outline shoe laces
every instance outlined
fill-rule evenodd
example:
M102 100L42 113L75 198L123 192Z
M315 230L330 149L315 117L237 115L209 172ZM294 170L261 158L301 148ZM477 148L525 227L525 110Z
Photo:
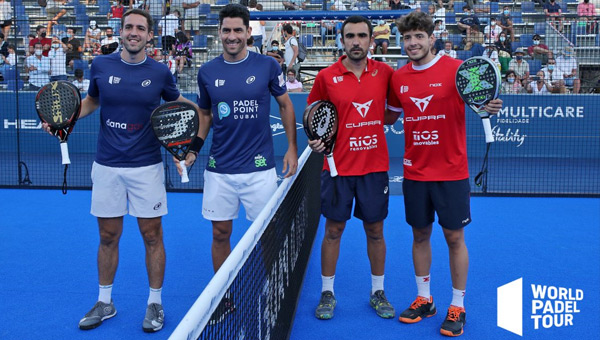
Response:
M411 304L410 308L414 310L418 309L418 308L429 303L429 299L419 296L418 296L415 301Z
M383 290L379 290L377 291L376 291L374 295L375 295L378 300L378 303L381 304L389 304L388 300L387 299Z
M460 314L464 312L464 308L461 307L451 306L450 307L448 310L447 320L454 321L458 321L460 317Z
M322 294L320 301L320 305L326 306L330 306L333 304L332 302L334 298L334 296L331 292L327 291Z

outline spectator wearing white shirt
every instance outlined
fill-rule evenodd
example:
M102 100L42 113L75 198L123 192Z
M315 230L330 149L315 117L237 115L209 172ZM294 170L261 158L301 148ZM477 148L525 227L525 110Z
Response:
M10 67L11 66L15 66L16 64L16 49L14 45L10 44L8 46L8 56L0 55L0 57L3 61L4 62L4 66Z
M298 43L297 39L294 35L294 30L290 24L284 24L282 28L285 41L285 45L284 46L285 50L284 55L284 71L293 69L297 75L299 68L299 64L297 63L298 49Z
M92 51L97 49L100 45L101 37L101 32L102 34L100 27L99 29L95 20L91 20L89 27L85 35L84 46L86 51Z
M51 69L50 76L50 81L67 80L66 63L66 54L63 48L63 44L56 35L52 37L52 42L48 57L50 60Z
M557 69L555 59L549 57L548 61L547 66L541 69L543 70L545 79L551 84L553 89L551 92L555 93L559 93L563 94L566 93L566 89L562 70Z
M0 32L4 33L5 36L9 36L10 29L12 24L12 11L11 2L6 0L0 0Z
M452 49L452 42L448 41L446 41L444 45L444 49L438 52L438 55L442 56L446 56L457 59L457 54L455 50Z
M179 18L180 18L180 14L179 10L171 10L171 14L169 14L160 19L158 26L159 32L163 49L169 51L173 49L173 46L176 42L176 33L179 29L180 25Z
M431 17L434 22L438 19L442 20L442 23L445 27L445 11L444 7L436 8L436 5L432 4L428 5L428 13Z
M43 86L50 82L49 77L51 68L50 61L48 57L43 56L42 44L38 42L34 46L34 54L30 56L26 59L26 69L29 75L29 85L30 89L35 91L38 90Z
M199 18L199 5L203 3L202 1L198 1L184 0L183 3L183 7L185 10L185 17L184 28L187 33L187 37L191 39L192 35L192 31L199 32L200 27Z
M347 10L346 6L342 0L334 0L332 5L330 9L333 10L339 11L343 11Z
M102 39L101 44L101 48L102 54L108 54L113 53L118 51L119 47L119 41L118 37L114 35L113 29L111 27L107 27L105 32L106 38Z
M263 38L265 22L266 21L252 20L249 23L252 30L251 35L254 40L254 46L258 47L258 48L262 54L263 42ZM251 12L256 11L260 11L256 8L257 6L257 0L250 0L248 3L248 10Z
M73 85L74 85L78 88L80 92L87 92L90 84L90 80L86 79L84 79L84 71L81 69L76 69L74 72L75 80L72 81Z
M559 70L563 73L563 77L565 82L565 86L569 87L573 87L573 93L579 93L581 85L578 76L578 64L573 47L569 46L566 46L563 51L561 55L556 59L556 65Z
M537 95L542 94L551 94L553 90L552 85L545 79L544 72L540 69L531 82L527 84L526 89L528 93L532 93Z
M491 41L495 43L498 39L502 30L501 26L496 25L496 18L491 16L490 20L490 24L485 27L484 31L486 42L491 40Z

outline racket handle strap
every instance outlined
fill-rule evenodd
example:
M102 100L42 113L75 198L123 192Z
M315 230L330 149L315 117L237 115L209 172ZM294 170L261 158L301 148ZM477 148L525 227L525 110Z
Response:
M68 148L66 140L65 142L61 142L60 145L61 150L62 162L63 165L70 164L71 164L69 156Z
M494 138L492 132L490 120L489 118L482 118L482 123L484 128L485 136L486 143L490 143L494 142Z
M331 178L332 177L336 177L338 174L333 157L333 153L326 155L326 157L330 171Z
M182 160L179 162L182 169L181 182L184 183L188 183L189 181L189 179L187 169L185 164L185 160Z

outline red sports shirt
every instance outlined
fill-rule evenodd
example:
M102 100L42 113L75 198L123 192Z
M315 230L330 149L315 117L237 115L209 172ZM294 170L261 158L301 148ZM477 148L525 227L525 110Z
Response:
M387 145L383 126L389 82L394 70L385 63L374 61L369 59L366 67L359 79L342 64L343 56L334 64L322 70L318 73L308 99L309 104L319 100L329 100L336 106L339 117L338 132L333 152L337 170L340 176L358 176L375 172L389 171L389 159ZM328 163L324 162L324 169L329 170Z
M404 161L404 177L411 180L424 181L441 181L460 180L469 178L466 143L465 105L456 88L455 81L456 72L462 61L445 56L437 57L425 66L413 66L411 62L395 72L392 77L388 99L388 109L398 112L404 111L405 150Z

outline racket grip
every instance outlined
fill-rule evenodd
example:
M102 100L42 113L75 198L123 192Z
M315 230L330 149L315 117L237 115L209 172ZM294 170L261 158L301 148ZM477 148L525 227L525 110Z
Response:
M179 162L182 169L181 182L184 183L188 183L189 181L189 179L187 169L185 164L185 160L182 160Z
M331 178L332 177L336 177L338 174L335 164L333 156L333 153L326 155L326 157L330 171Z
M68 148L66 140L65 142L61 142L60 145L61 150L62 162L63 165L67 164L71 164L69 156Z
M492 132L490 120L489 118L482 118L482 123L484 128L485 136L486 143L490 143L494 142L494 138Z

